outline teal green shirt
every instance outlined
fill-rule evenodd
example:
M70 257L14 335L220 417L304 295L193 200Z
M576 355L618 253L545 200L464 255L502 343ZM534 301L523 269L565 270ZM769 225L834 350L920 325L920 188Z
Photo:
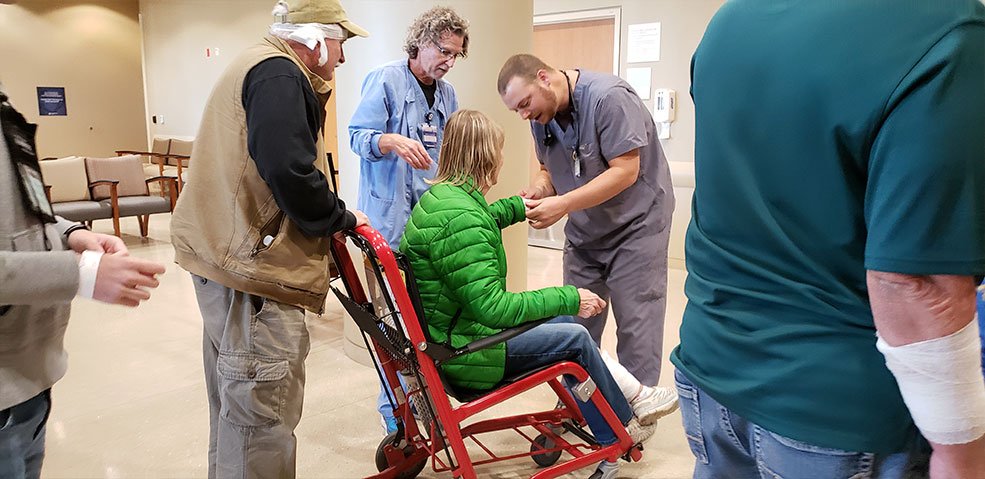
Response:
M672 362L701 389L729 409L773 432L820 446L856 451L888 452L901 450L914 428L895 381L875 347L876 338L866 287L866 270L918 274L976 275L985 273L985 7L976 0L737 0L726 3L712 20L692 60L692 95L696 109L695 192L686 246L688 304L680 333L681 345L672 353Z

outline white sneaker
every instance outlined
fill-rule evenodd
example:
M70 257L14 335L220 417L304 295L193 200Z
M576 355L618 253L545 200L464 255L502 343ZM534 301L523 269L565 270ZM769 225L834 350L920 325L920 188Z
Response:
M636 417L642 425L650 425L655 424L658 419L667 415L678 409L679 405L677 392L675 388L657 387L653 387L643 386L643 389L630 404Z
M627 431L634 443L635 444L641 444L643 443L652 437L656 429L656 420L653 424L647 425L642 425L636 417L634 416L626 426Z
M615 462L610 462L603 460L597 467L597 468L589 478L590 479L616 479L619 469L619 464Z

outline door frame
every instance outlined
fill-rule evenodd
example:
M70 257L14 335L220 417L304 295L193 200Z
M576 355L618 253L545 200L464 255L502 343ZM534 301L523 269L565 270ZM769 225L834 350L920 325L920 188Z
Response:
M621 28L621 7L592 9L533 15L533 26L570 23L583 21L613 19L613 59L612 74L619 77ZM564 243L564 236L563 229L567 219L566 217L546 229L536 230L528 225L528 245L556 249L563 249Z
M583 21L605 19L611 18L614 22L613 45L613 64L612 73L619 77L620 55L621 25L621 7L612 7L610 8L603 8L551 13L534 15L533 20L533 26L568 23Z

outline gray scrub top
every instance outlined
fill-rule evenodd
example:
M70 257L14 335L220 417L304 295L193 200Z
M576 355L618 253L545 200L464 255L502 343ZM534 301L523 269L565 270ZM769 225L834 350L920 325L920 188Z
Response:
M613 75L581 70L572 95L575 112L572 124L564 131L554 118L547 126L530 121L539 163L546 166L558 195L564 194L586 184L608 168L608 161L639 147L640 159L640 173L636 182L613 198L597 206L570 213L565 230L566 239L572 246L588 249L606 249L616 247L626 238L640 231L659 231L669 225L674 206L674 200L669 168L657 136L654 120L642 101L628 83ZM572 154L577 147L581 176L576 176ZM547 128L553 135L554 139L545 141Z

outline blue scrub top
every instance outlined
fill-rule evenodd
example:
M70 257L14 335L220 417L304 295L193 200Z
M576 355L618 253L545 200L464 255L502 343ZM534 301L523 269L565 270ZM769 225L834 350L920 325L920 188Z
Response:
M640 155L640 176L634 184L604 203L584 210L569 213L565 230L566 240L573 246L586 249L608 249L617 247L624 239L641 230L658 231L669 225L674 206L674 200L669 168L657 136L655 123L642 101L630 85L617 76L581 70L572 94L575 111L573 123L565 130L553 119L546 125L530 121L538 159L549 171L555 190L561 195L584 185L608 169L608 160L638 148ZM577 148L581 176L576 176L572 154ZM545 131L551 129L555 140L545 142Z
M430 186L425 180L432 179L437 174L437 164L444 127L449 116L459 107L454 89L447 81L438 80L433 107L429 108L426 98L416 78L409 68L407 58L382 65L369 73L362 84L362 99L353 115L349 127L351 149L360 157L360 181L357 208L367 215L373 227L385 237L392 249L396 250L408 219L413 208ZM429 170L416 170L393 152L383 155L379 149L379 137L385 133L396 133L423 143L421 124L437 125L438 138L436 144L427 150L433 162Z

